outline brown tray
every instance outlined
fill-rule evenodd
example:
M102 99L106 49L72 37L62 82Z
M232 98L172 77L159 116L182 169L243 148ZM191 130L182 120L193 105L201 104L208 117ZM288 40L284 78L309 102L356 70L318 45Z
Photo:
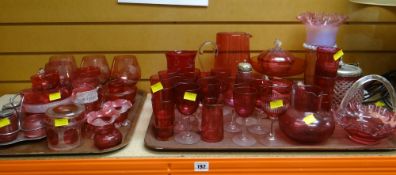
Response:
M92 140L87 138L82 137L82 145L74 149L66 151L53 151L48 149L47 142L45 138L38 140L29 140L21 142L11 145L4 146L0 146L0 156L6 156L29 155L52 155L75 154L97 154L109 152L113 151L118 150L124 147L129 143L135 127L138 118L143 106L146 97L146 93L140 90L138 90L133 107L129 111L128 119L131 124L125 127L118 128L123 135L123 140L121 144L111 148L103 150L100 150L94 147Z
M201 140L198 143L190 145L186 145L175 142L173 137L166 141L160 141L155 139L153 129L153 115L152 117L146 133L145 140L145 146L151 149L159 151L200 151L198 150L207 151L360 151L391 150L396 150L396 138L394 135L386 139L382 140L379 144L373 145L364 145L356 143L348 139L346 132L341 127L337 126L332 136L326 141L319 144L313 144L307 145L298 143L290 139L278 128L278 124L275 123L275 133L277 141L270 141L266 140L265 139L265 144L261 144L258 140L260 139L264 140L266 135L261 136L253 134L257 141L255 145L247 147L243 147L235 144L231 141L233 134L225 132L224 138L221 142L213 143L208 143ZM265 120L264 125L269 129L270 124L269 120ZM229 120L230 117L225 117L225 120Z

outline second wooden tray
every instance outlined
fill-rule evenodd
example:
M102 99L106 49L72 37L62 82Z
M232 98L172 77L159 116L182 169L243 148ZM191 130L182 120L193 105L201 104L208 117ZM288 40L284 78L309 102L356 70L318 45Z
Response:
M302 144L289 139L278 127L277 122L275 125L276 141L270 141L266 139L267 135L259 135L251 134L256 138L257 142L255 145L247 147L238 146L232 142L232 138L235 134L225 132L224 138L221 142L213 143L208 143L201 140L197 144L186 145L175 142L173 137L166 141L160 141L155 138L153 130L153 115L152 117L146 133L145 140L145 144L148 148L159 151L197 151L201 150L208 151L233 151L231 150L240 151L358 151L391 150L396 150L396 138L394 135L386 139L382 140L379 144L373 145L364 145L356 143L348 139L346 132L341 127L337 126L332 136L325 142L318 144ZM268 129L270 125L269 120L265 120L264 124ZM230 118L228 116L225 120ZM261 142L258 140L264 140Z

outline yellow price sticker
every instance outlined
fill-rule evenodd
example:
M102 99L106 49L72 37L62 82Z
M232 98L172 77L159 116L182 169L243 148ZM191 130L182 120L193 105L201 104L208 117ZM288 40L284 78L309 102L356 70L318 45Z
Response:
M55 119L54 122L55 127L58 127L65 126L69 125L69 120L66 118L58 118L60 119Z
M56 100L61 99L61 94L59 91L54 93L49 94L49 100L52 101Z
M284 100L273 100L275 101L271 101L270 104L270 109L274 109L279 108L284 106L283 101Z
M377 101L375 104L375 106L380 107L384 107L385 105L386 104L382 101Z
M338 52L333 55L334 62L335 61L336 61L340 59L344 54L342 50L339 50Z
M10 125L11 123L9 118L2 118L4 119L0 119L0 128Z
M163 89L163 86L161 82L159 82L151 86L151 89L153 93L155 93Z
M184 95L184 97L182 97L186 100L193 101L195 102L197 97L197 94L195 93L189 92L185 92Z
M308 125L310 125L317 122L318 121L315 117L314 114L310 114L306 116L303 118L303 121Z

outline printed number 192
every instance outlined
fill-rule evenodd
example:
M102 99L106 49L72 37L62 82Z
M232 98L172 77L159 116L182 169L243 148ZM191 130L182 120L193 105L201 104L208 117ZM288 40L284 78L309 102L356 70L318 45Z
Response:
M197 172L205 172L209 171L209 162L194 162L194 171Z

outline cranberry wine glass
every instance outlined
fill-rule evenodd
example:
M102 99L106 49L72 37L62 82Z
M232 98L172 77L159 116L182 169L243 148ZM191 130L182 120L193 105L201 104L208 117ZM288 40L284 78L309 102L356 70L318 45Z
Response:
M112 65L111 74L111 78L114 79L119 79L123 80L126 84L130 84L134 85L140 80L141 76L141 72L139 64L136 57L133 55L118 55L114 57Z
M247 119L254 111L256 100L256 93L257 95L256 89L252 88L249 86L238 86L240 87L235 87L233 91L234 95L234 109L237 114L241 117L243 118L242 123L242 133L234 136L232 139L235 144L242 146L250 146L255 144L256 143L256 139L252 136L248 134L246 126Z
M234 109L234 102L233 91L234 87L239 86L234 84L235 82L235 78L231 76L226 79L227 83L226 82L227 89L224 96L224 100L225 104L231 107L232 107L231 116L231 120L225 123L224 126L224 130L231 133L236 133L241 131L241 127L237 124Z
M264 111L263 110L263 103L259 97L263 94L260 93L263 92L259 90L259 87L268 82L268 77L264 75L261 75L255 74L252 81L251 81L250 85L254 88L258 89L257 93L257 97L255 107L255 111L257 119L257 123L248 127L249 132L255 134L260 135L264 135L269 133L268 129L264 127L263 123L263 119L267 117Z
M99 68L101 73L100 72L99 79L101 84L104 84L109 78L110 74L110 70L105 56L103 55L89 55L83 57L82 60L80 67L84 68L85 67L95 67Z
M176 105L179 112L183 115L184 115L182 120L185 126L186 130L183 131L177 134L175 137L176 142L183 144L192 144L196 143L200 140L200 136L196 133L191 131L190 120L190 119L196 111L199 105L199 93L200 89L198 84L194 83L193 83L184 82L177 85L176 90Z
M272 140L270 141L277 140L275 139L274 124L275 120L277 120L278 116L286 112L290 104L290 100L292 88L292 82L285 79L277 78L272 78L272 79L260 86L260 89L259 87L261 101L263 102L263 109L264 111L268 116L271 121L271 126L269 135L268 140Z

